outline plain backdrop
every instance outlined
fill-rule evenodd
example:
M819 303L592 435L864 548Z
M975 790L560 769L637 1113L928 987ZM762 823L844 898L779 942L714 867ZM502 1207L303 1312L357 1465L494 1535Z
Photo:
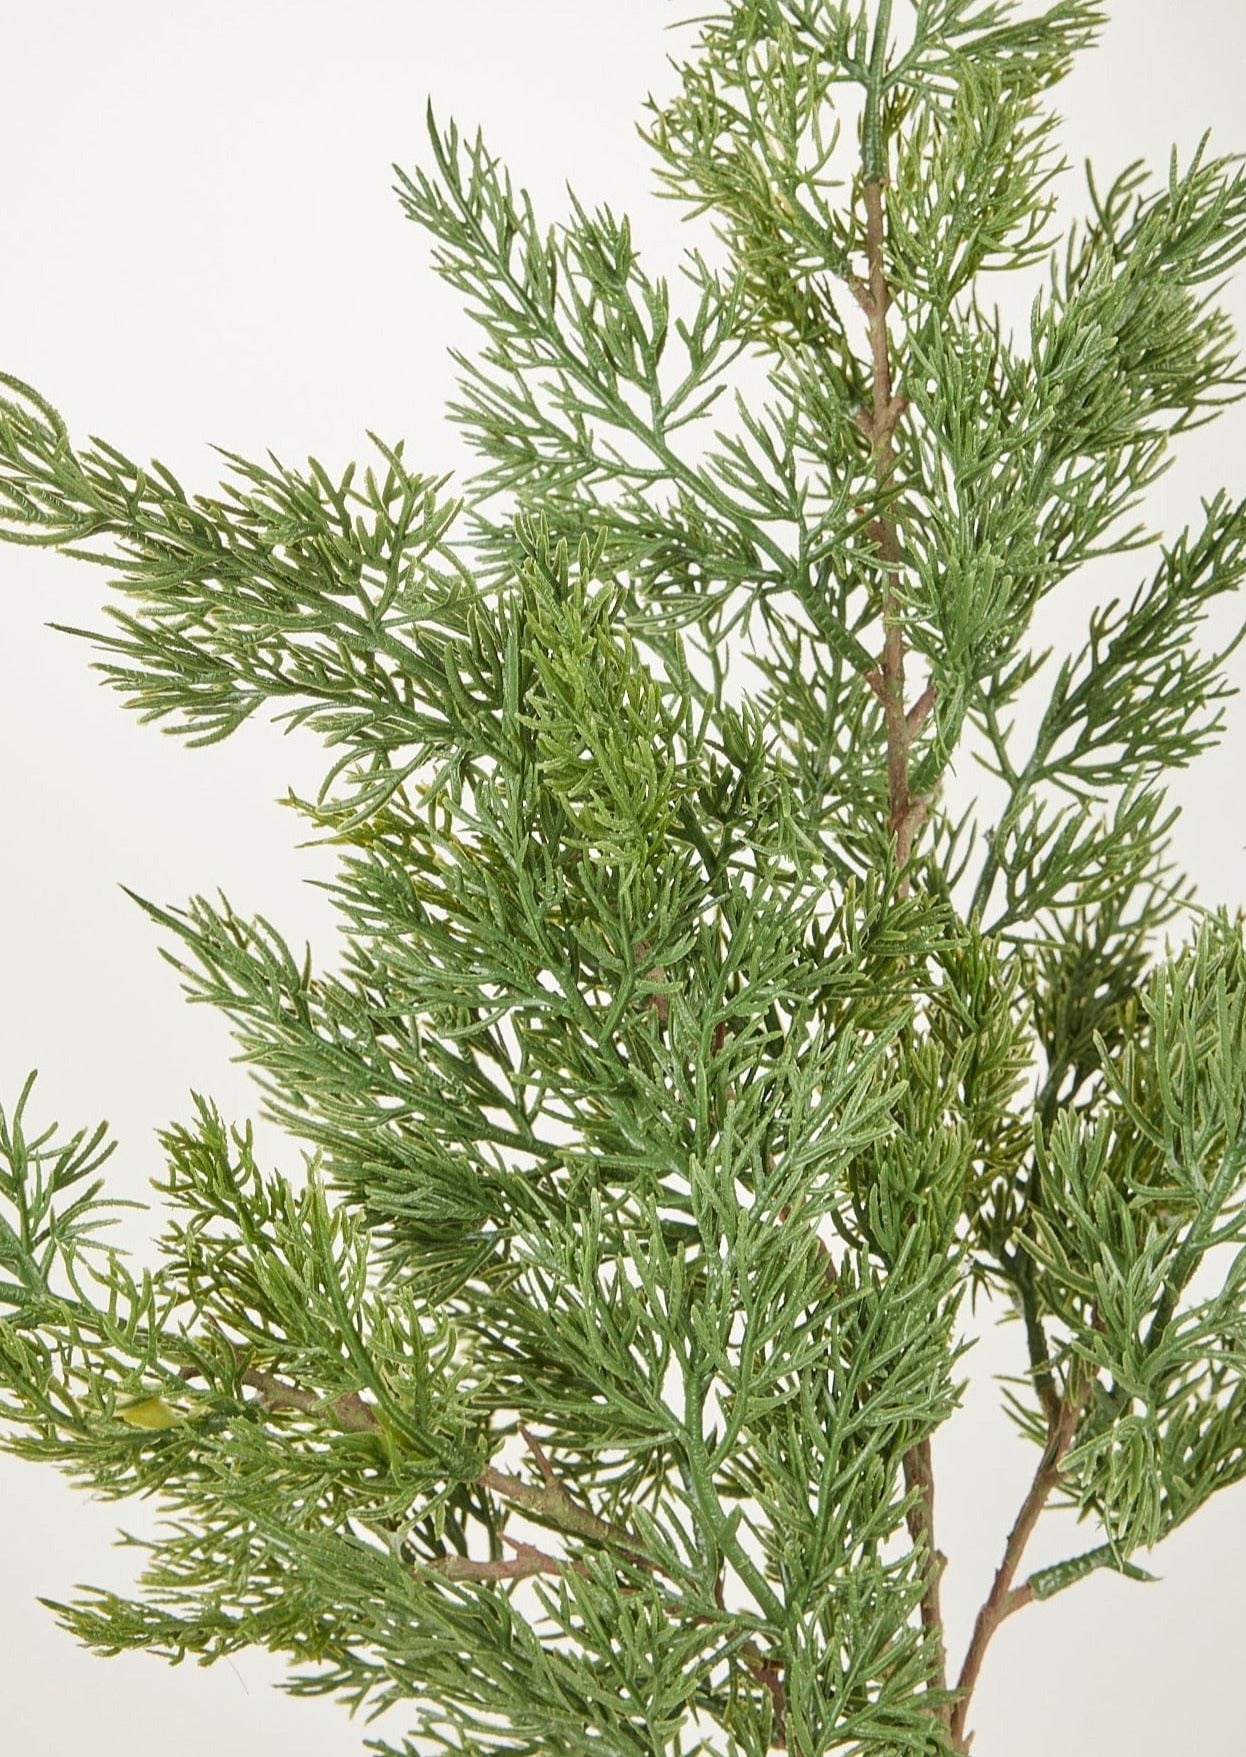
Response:
M566 213L565 180L587 201L629 211L649 268L672 274L689 237L673 204L655 198L650 153L635 131L645 93L670 91L668 27L696 8L663 0L365 0L349 7L322 0L49 0L6 10L0 82L0 367L38 385L81 439L98 433L140 460L158 456L192 489L214 490L221 464L207 442L300 465L310 453L334 468L368 449L364 429L407 440L409 462L432 472L460 468L466 454L440 412L455 377L448 346L471 346L474 334L391 192L391 163L426 162L425 99L487 137L548 220ZM50 620L99 625L107 574L48 554L0 545L0 1097L10 1109L29 1067L40 1069L29 1120L78 1127L108 1117L120 1144L109 1170L116 1193L141 1198L160 1165L154 1130L188 1114L192 1086L241 1119L258 1105L219 1016L185 1004L152 927L118 885L171 905L215 888L331 957L335 931L326 898L304 881L330 871L326 855L294 847L306 827L275 803L288 787L311 793L320 777L318 744L259 724L202 753L139 723L88 669L89 647L45 627ZM260 1651L206 1670L135 1655L105 1663L74 1647L35 1596L68 1597L77 1581L128 1587L136 1553L114 1547L116 1529L152 1530L151 1506L94 1502L49 1471L0 1456L0 1734L14 1751L257 1756L279 1748L343 1757L366 1736L333 1701L291 1701L271 1687L282 1667ZM1239 1693L1246 1486L1226 1492L1150 1561L1163 1584L1145 1588L1106 1574L1011 1620L996 1640L976 1699L974 1757L1111 1757L1244 1748ZM1067 158L1113 172L1140 155L1162 174L1174 142L1186 158L1207 127L1218 151L1246 148L1239 70L1246 64L1246 10L1226 0L1108 0L1111 26L1059 94ZM991 1374L1021 1370L1018 1331L990 1329L966 1365L975 1380L963 1409L936 1442L939 1541L951 1558L943 1592L957 1664L1035 1461L999 1412ZM1241 782L1246 706L1233 703L1225 744L1177 783L1179 852L1208 902L1246 898ZM1173 533L1220 484L1246 493L1246 410L1187 441L1148 509L1153 525ZM1067 590L1046 615L1053 637L1071 640L1087 614L1086 587ZM1073 1552L1084 1535L1049 1517L1031 1552L1035 1564ZM296 1173L298 1151L261 1126L263 1153ZM1060 186L1072 213L1084 187L1076 170ZM1240 315L1246 291L1241 270L1224 296ZM379 1728L396 1741L409 1722L395 1712Z

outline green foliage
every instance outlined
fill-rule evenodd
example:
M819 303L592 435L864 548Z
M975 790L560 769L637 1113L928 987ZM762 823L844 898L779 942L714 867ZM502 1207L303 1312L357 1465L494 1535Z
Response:
M1125 1550L1153 1546L1220 1486L1246 1475L1246 1433L1242 1426L1240 1370L1246 1358L1242 1285L1246 1267L1246 999L1240 926L1215 916L1206 921L1191 948L1159 967L1138 997L1125 1046L1103 1066L1104 1090L1090 1115L1063 1109L1047 1132L1039 1128L1034 1169L1048 1190L1026 1248L1037 1264L1036 1289L1044 1306L1069 1331L1069 1346L1103 1374L1083 1435L1068 1458L1069 1485L1080 1506L1095 1510L1114 1543ZM1212 1252L1231 1253L1220 1289L1208 1298L1184 1299Z
M1198 914L1169 854L1165 781L1221 736L1232 638L1201 651L1203 619L1246 573L1246 503L1218 490L1130 597L1087 608L1084 639L1059 659L1033 647L1035 610L1087 562L1152 541L1131 519L1180 433L1212 417L1244 384L1217 286L1246 254L1246 172L1203 147L1158 185L1131 164L1056 246L1057 126L1047 95L1103 23L1099 6L1063 0L1024 20L1006 0L720 0L646 130L665 194L716 223L723 265L690 248L679 290L643 268L629 222L570 197L566 220L547 226L483 144L429 115L430 164L398 175L398 197L483 330L450 409L481 461L455 498L383 441L363 474L226 457L233 479L212 498L94 438L84 449L40 393L0 375L0 535L109 566L118 595L97 668L141 716L202 744L265 708L332 751L318 797L286 802L339 850L340 971L332 976L225 900L145 901L190 997L226 1014L270 1116L307 1150L301 1180L267 1170L206 1097L161 1134L167 1225L148 1270L108 1243L104 1132L26 1135L31 1079L0 1123L0 1408L6 1445L108 1496L156 1495L166 1514L132 1598L91 1590L56 1612L89 1647L211 1660L257 1642L291 1658L296 1693L333 1693L370 1713L409 1703L416 1750L533 1753L958 1753L980 1650L953 1686L943 1650L927 1442L958 1405L966 1288L1004 1294L1023 1323L1027 1358L1007 1405L1039 1453L1035 1504L1063 1497L1102 1539L985 1607L979 1629L1104 1567L1148 1580L1135 1559L1246 1470L1246 957L1240 920ZM1001 805L952 818L940 786L972 735L1003 788ZM983 273L1045 267L1022 337L979 302ZM732 377L745 358L765 367L767 392L746 400ZM1044 702L1030 738L1016 709L1032 685Z

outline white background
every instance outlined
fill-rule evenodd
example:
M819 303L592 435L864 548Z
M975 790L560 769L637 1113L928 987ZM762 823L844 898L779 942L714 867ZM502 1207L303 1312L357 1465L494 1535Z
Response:
M0 367L32 382L64 413L76 440L97 432L139 460L159 456L193 489L213 490L221 473L207 442L299 465L310 452L332 469L367 450L364 428L407 439L410 464L440 473L465 459L440 410L454 380L447 345L471 346L472 332L391 193L391 162L426 162L424 100L486 136L549 219L565 212L563 186L631 213L648 266L675 275L684 243L676 208L653 197L650 156L634 130L645 94L670 91L665 27L696 8L663 0L532 0L249 1L49 0L7 10L0 116ZM98 625L107 573L11 546L0 550L0 1097L9 1110L29 1067L41 1069L28 1120L80 1126L107 1116L121 1144L109 1170L116 1193L141 1197L160 1168L154 1129L187 1116L193 1086L239 1119L256 1105L220 1018L184 1003L153 928L117 885L173 905L219 885L234 903L331 953L334 928L326 899L303 881L329 871L326 858L293 848L306 826L273 803L290 786L307 794L319 781L318 746L259 725L204 753L140 724L87 668L88 646L45 628L47 620ZM1241 1581L1246 1563L1246 1487L1226 1492L1151 1561L1164 1583L1147 1589L1105 1574L1010 1621L996 1639L976 1700L974 1757L1101 1757L1240 1748ZM365 1737L333 1702L291 1702L269 1687L282 1668L260 1652L202 1671L136 1655L104 1663L73 1647L34 1596L69 1597L76 1581L127 1587L131 1557L111 1546L117 1525L150 1530L149 1508L95 1504L49 1472L0 1456L0 1729L14 1750L68 1753L350 1753ZM1058 96L1072 165L1091 155L1106 174L1143 155L1162 174L1173 142L1187 155L1207 126L1219 151L1246 148L1239 70L1246 64L1246 11L1225 0L1114 0L1111 27ZM957 1664L1035 1461L997 1411L991 1372L1021 1370L1016 1329L989 1333L968 1364L976 1386L937 1446L939 1541L950 1557L944 1600ZM1210 902L1246 897L1240 802L1246 707L1234 703L1226 743L1180 783L1179 852ZM1153 523L1173 533L1220 484L1246 493L1246 411L1189 440L1150 508ZM1035 1563L1070 1553L1083 1536L1047 1521L1032 1552ZM1075 587L1057 605L1058 631L1071 637L1087 606ZM261 1129L264 1151L297 1172L298 1153ZM1242 270L1226 296L1241 319ZM407 1721L394 1713L382 1729L397 1741Z

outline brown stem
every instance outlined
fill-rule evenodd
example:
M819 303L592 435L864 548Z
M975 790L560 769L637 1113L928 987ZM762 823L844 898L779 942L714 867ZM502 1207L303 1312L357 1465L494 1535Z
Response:
M937 1547L935 1540L934 1507L934 1483L931 1443L928 1436L906 1452L903 1462L906 1489L910 1494L917 1490L918 1497L908 1508L907 1523L911 1541L926 1556L927 1574L921 1602L921 1620L933 1643L936 1657L935 1684L941 1691L946 1689L947 1665L940 1592L942 1574L946 1564L946 1557ZM939 1711L941 1719L947 1720L950 1710L945 1704Z
M894 467L893 427L888 418L891 402L891 366L887 319L890 294L885 272L883 194L878 181L865 185L868 263L869 329L873 374L873 406L870 428L873 444L875 476L880 489L885 489ZM881 670L881 695L886 717L888 790L893 830L906 811L908 798L907 747L896 716L903 713L904 685L904 643L897 602L896 563L898 559L894 520L880 517L875 527L883 560L889 564L884 577L882 599L884 646Z
M786 1748L786 1692L781 1670L765 1658L754 1642L748 1641L739 1650L740 1657L749 1670L767 1690L771 1698L773 1714L771 1748Z
M907 719L910 738L916 735L933 709L936 698L935 684L931 683L925 689L914 705L908 710Z
M669 1021L670 999L668 994L653 991L646 999L654 1008L661 1022L664 1026ZM655 964L643 972L644 980L656 985L665 984L668 980L667 972L661 964ZM648 942L642 939L634 946L634 956L638 962L646 957L649 949Z
M419 1566L454 1580L495 1581L505 1579L521 1579L542 1573L561 1574L570 1570L587 1575L589 1571L584 1563L552 1556L520 1540L509 1538L503 1532L502 1537L517 1553L513 1559L477 1560L457 1555L449 1555L419 1562Z
M561 1482L541 1487L489 1466L477 1480L479 1484L519 1507L537 1520L548 1523L560 1530L613 1548L638 1565L657 1569L658 1564L635 1547L634 1542L575 1501Z
M661 1565L638 1549L628 1537L580 1505L557 1477L543 1449L525 1427L520 1430L543 1477L545 1487L529 1483L489 1466L476 1480L478 1484L557 1529L611 1547L635 1564L665 1573ZM380 1424L375 1412L355 1390L329 1400L257 1368L244 1368L241 1382L259 1391L266 1408L291 1408L307 1414L330 1410L341 1427L347 1431L364 1432L378 1429ZM240 1365L247 1351L237 1344L230 1344ZM182 1377L194 1376L199 1369L184 1367Z
M331 1402L258 1369L248 1368L241 1375L243 1383L260 1391L264 1404L269 1408L293 1408L305 1413L313 1413L323 1408L330 1408L340 1427L347 1431L364 1432L375 1430L380 1425L375 1413L357 1392L345 1393Z
M909 711L905 699L905 648L899 585L900 547L894 518L882 509L873 529L884 568L882 593L883 653L878 671L870 680L882 703L885 727L889 822L901 875L900 896L908 896L909 881L905 871L917 831L926 814L928 802L911 797L909 755L912 740L934 705L933 688L928 688ZM890 299L885 260L885 220L882 182L873 179L864 185L868 282L862 304L868 315L872 368L872 415L869 422L875 477L882 501L895 468L894 431L908 400L894 395L887 317ZM921 1604L922 1623L932 1641L936 1658L934 1686L946 1690L946 1658L939 1583L945 1561L935 1541L933 1468L929 1436L912 1447L903 1459L906 1488L916 1495L907 1518L912 1543L924 1553L927 1572Z
M561 1489L563 1488L543 1448L527 1427L520 1423L519 1431L541 1474L548 1488Z
M959 1695L949 1722L954 1748L967 1753L969 1743L964 1731L972 1696L989 1643L1003 1620L1034 1598L1028 1582L1016 1589L1012 1585L1031 1535L1059 1478L1061 1463L1074 1436L1094 1378L1089 1376L1084 1387L1074 1395L1068 1388L1049 1424L1048 1439L1029 1491L1007 1539L1003 1560L998 1568L990 1592L978 1614L957 1687Z
M917 824L910 788L908 756L915 730L905 705L905 650L898 578L901 556L895 520L883 512L876 523L878 548L885 567L882 592L883 651L878 692L884 711L890 828L895 838L897 865L902 869L907 865ZM891 296L885 269L885 228L882 184L873 180L864 186L868 267L868 311L873 380L872 387L873 406L869 429L873 444L875 478L880 491L886 490L895 466L894 429L908 402L893 395L887 316ZM919 702L918 727L930 707ZM907 894L908 880L901 880L902 894Z

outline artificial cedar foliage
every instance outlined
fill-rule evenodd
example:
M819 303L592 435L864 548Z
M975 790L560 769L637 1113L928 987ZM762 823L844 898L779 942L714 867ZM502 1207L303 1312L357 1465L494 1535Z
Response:
M674 289L642 268L626 221L579 205L549 229L485 147L430 115L427 169L399 173L398 195L484 330L451 410L483 462L465 485L411 473L397 444L339 476L235 457L219 500L69 431L41 394L6 375L0 411L2 535L108 565L119 595L98 667L144 718L205 744L264 707L320 733L333 755L321 795L290 802L341 850L342 975L318 976L269 923L204 899L148 910L192 996L223 1009L277 1119L307 1148L305 1178L269 1174L206 1097L161 1136L169 1217L153 1270L137 1272L105 1240L104 1129L65 1136L35 1123L29 1082L0 1120L0 1375L8 1446L108 1496L154 1493L169 1512L133 1599L95 1591L55 1610L89 1647L211 1659L260 1642L297 1663L290 1689L410 1710L410 1753L964 1753L973 1685L999 1622L1103 1566L1145 1578L1136 1559L1245 1469L1246 981L1241 922L1197 909L1169 856L1164 782L1220 734L1226 657L1195 644L1207 607L1246 573L1246 506L1221 493L1058 663L1028 643L1035 607L1094 558L1154 542L1132 519L1179 432L1211 417L1244 383L1216 286L1246 252L1246 175L1205 148L1158 180L1136 165L1090 186L1085 218L1054 240L1055 86L1104 20L1081 0L1028 17L994 0L721 0L647 131L666 192L718 226L721 262L690 251ZM957 1407L974 1290L1003 1295L1020 1324L1011 1416L1035 1444L1035 1475L963 1661L944 1650L930 1437ZM1092 1529L1080 1556L1027 1576L1025 1542L1049 1503L1076 1506ZM1044 271L1025 335L1006 334L979 277L1021 266ZM971 748L997 776L1000 806L953 817L942 785ZM732 367L762 361L767 397L731 400ZM755 681L735 705L724 686L747 647ZM1014 712L1031 684L1044 703L1035 734Z

